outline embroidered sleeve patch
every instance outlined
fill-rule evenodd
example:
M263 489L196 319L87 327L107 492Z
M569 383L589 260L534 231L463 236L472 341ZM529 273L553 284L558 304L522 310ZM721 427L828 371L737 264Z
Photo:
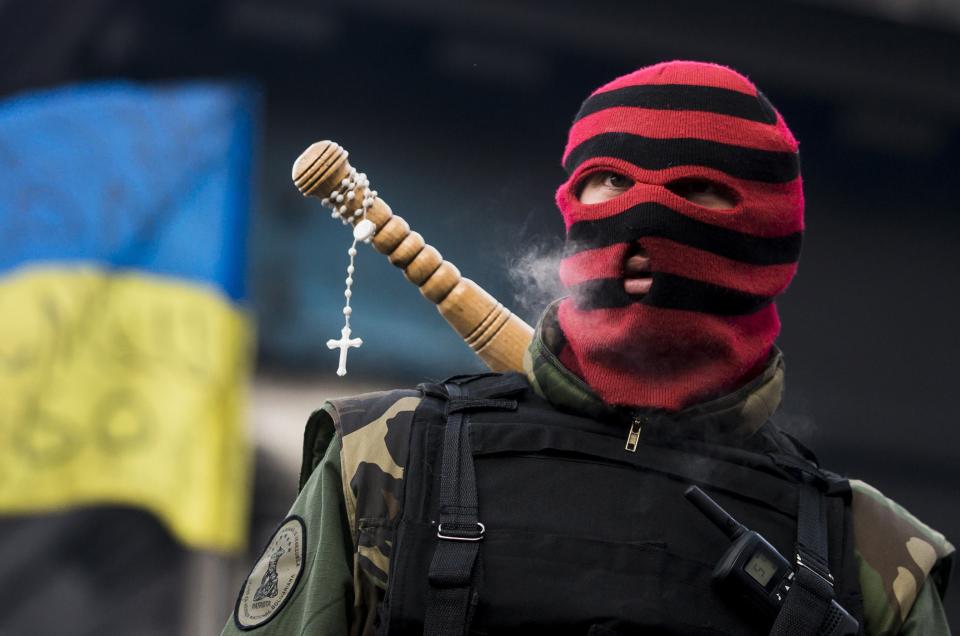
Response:
M250 630L266 624L280 611L292 594L300 580L304 565L306 530L304 520L297 516L290 516L278 527L261 556L252 569L241 589L234 613L235 623L240 630Z

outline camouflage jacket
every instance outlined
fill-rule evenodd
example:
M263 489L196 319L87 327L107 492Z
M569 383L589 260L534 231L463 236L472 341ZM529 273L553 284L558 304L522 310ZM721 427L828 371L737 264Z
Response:
M402 503L407 434L421 396L416 390L367 394L325 404L307 423L300 493L290 515L306 517L306 554L291 590L258 631L288 634L372 634L377 606L386 588L393 545L393 531ZM864 482L853 481L853 528L863 602L866 635L940 636L950 634L940 599L947 584L953 548L946 539ZM689 408L673 416L678 426L716 426L731 434L749 435L769 419L779 403L783 387L783 358L777 350L763 374L734 393ZM578 378L561 365L554 354L563 343L549 310L541 321L524 364L533 389L560 409L601 419L611 410ZM238 618L248 587L263 584L265 564L274 553L270 543L242 589L234 617L223 631L226 635L243 628Z

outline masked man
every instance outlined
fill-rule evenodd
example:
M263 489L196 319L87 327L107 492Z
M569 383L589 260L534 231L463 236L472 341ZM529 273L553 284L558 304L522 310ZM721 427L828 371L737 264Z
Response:
M343 634L531 634L798 634L839 633L949 635L942 603L953 547L941 536L863 482L848 481L820 468L811 452L769 422L783 391L783 361L774 341L781 327L774 302L796 272L803 229L803 196L796 142L782 118L750 81L726 67L695 62L671 62L637 70L598 89L585 101L574 121L562 161L569 177L556 194L567 231L567 250L559 274L570 295L545 310L530 348L526 374L462 376L416 389L378 393L329 402L308 421L300 495L247 578L224 633ZM741 523L765 537L769 550L747 542L729 525L727 537L683 495L690 484L698 485ZM846 620L853 632L827 631ZM714 566L726 555L727 570Z

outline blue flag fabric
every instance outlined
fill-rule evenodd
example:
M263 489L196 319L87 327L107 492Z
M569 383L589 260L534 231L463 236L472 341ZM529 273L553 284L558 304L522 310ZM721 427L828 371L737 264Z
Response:
M244 275L254 112L254 98L251 91L234 85L201 83L151 88L125 82L60 89L13 99L0 106L0 252L0 273L28 262L92 260L114 268L127 268L215 285L232 300L245 297Z

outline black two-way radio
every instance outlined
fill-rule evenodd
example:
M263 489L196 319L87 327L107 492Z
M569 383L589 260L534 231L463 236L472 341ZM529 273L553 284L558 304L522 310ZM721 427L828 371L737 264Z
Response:
M713 576L715 584L725 593L746 603L751 607L773 618L778 614L794 582L795 572L789 561L760 534L742 525L697 486L691 486L684 493L688 500L733 542L715 566ZM841 606L832 600L828 619L815 636L856 636L859 632L859 623Z

